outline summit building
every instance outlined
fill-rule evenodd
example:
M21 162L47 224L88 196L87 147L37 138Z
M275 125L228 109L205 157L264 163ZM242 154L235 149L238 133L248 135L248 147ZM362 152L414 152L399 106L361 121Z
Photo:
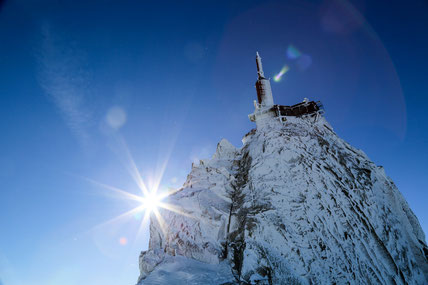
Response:
M265 77L260 56L258 52L256 54L256 59L258 78L255 84L257 92L257 100L254 101L255 111L249 115L249 119L253 122L256 122L257 128L263 125L272 118L278 118L279 121L286 122L288 117L294 117L311 116L317 118L319 114L323 114L323 107L320 101L310 101L306 98L300 103L291 106L279 105L274 104L272 92L269 79Z

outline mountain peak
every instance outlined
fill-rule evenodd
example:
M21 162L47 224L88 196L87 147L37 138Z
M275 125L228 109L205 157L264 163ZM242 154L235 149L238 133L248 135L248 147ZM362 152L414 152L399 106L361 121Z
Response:
M427 250L424 234L417 219L391 179L387 177L383 168L377 166L361 151L354 148L337 136L323 116L307 116L303 117L288 117L286 122L273 119L244 136L242 148L237 149L226 140L221 140L212 159L193 167L182 189L170 197L168 202L179 208L182 214L163 209L159 210L165 222L163 230L157 219L151 218L150 237L150 249L140 255L140 284L162 284L169 278L174 278L174 284L196 284L206 276L207 284L294 284L360 283L401 284L426 284L428 271ZM178 265L183 262L196 267L184 269Z
M232 157L236 154L238 150L227 140L225 139L223 139L217 144L217 148L215 153L213 157L215 159L219 159Z

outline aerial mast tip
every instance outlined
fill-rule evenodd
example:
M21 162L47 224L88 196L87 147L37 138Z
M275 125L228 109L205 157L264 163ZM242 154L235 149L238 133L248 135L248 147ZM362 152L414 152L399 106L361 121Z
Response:
M258 75L259 78L264 78L264 74L262 66L261 58L257 50L256 55L256 59Z

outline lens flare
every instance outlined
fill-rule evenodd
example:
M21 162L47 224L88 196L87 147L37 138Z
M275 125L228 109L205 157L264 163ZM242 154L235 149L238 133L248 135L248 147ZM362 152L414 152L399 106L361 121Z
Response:
M297 69L301 71L304 71L309 68L312 63L312 59L311 56L304 54L306 55L302 55L297 61Z
M288 65L285 65L278 74L273 77L275 78L273 78L275 82L279 82L282 78L283 75L290 69Z
M166 211L173 212L197 220L200 218L192 215L190 210L167 202L167 197L173 195L183 188L168 188L160 185L172 148L167 149L168 153L168 157L160 166L156 174L146 180L142 176L125 142L122 137L118 137L118 145L125 155L119 156L140 191L134 194L114 186L108 185L82 176L72 175L85 180L106 190L104 194L109 196L114 195L113 198L127 200L136 206L104 222L94 226L91 231L116 223L128 224L129 220L138 221L139 225L135 234L134 242L138 240L149 222L158 223L161 227L163 232L167 232L167 224L162 216ZM123 246L130 244L130 237L118 236L116 241Z
M294 46L293 45L289 45L287 51L287 55L289 59L296 59L300 57L301 56L301 52Z
M127 245L128 241L126 237L121 237L119 240L119 244L123 246Z
M106 121L110 127L117 130L118 129L122 127L125 123L127 118L125 110L120 107L117 106L113 107L107 112Z

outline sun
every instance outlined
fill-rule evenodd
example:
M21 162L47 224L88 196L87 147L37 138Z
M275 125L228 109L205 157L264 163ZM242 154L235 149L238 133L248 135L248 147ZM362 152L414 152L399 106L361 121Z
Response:
M158 211L156 210L161 206L161 202L164 197L164 195L160 195L155 192L157 191L151 191L146 194L146 195L142 197L142 205L143 209L149 213L149 214L154 211Z
M191 218L195 218L186 210L180 206L169 203L167 197L173 195L181 189L166 188L161 186L161 182L163 174L167 165L167 162L163 163L160 174L154 177L152 185L148 186L143 179L124 141L122 141L125 152L124 158L128 162L124 165L140 190L140 193L134 194L126 190L110 185L105 184L88 178L81 177L92 183L116 194L118 198L136 202L136 207L116 216L109 220L94 227L94 228L133 217L134 219L141 220L139 228L137 232L137 238L141 234L144 227L153 217L153 221L157 221L165 235L167 230L164 218L162 217L163 211L159 211L162 209L180 214Z

